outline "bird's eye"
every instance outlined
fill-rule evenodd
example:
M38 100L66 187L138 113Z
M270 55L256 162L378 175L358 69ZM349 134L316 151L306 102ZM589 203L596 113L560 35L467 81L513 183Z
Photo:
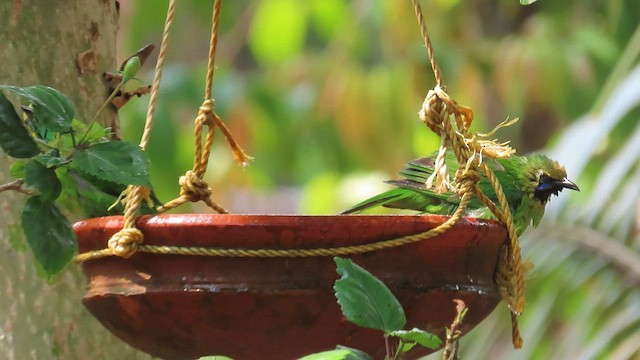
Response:
M549 185L553 181L550 176L546 175L547 174L542 173L538 179L538 185L537 190L544 190L544 189L540 187L545 187L545 185Z
M547 180L546 183L541 177L541 180L539 184L536 189L538 191L543 191L551 189L555 187L555 185L554 183Z

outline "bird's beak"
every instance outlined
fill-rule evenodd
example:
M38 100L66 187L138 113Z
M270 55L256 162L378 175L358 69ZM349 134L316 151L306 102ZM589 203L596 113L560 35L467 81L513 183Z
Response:
M557 184L563 188L572 189L570 190L580 191L579 187L576 184L566 178L562 180L557 182Z

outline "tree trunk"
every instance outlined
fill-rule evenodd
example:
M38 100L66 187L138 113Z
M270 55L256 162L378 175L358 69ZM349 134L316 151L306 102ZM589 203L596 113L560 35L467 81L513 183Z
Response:
M76 118L88 121L108 95L101 73L116 70L115 43L118 16L114 0L5 0L0 3L0 43L2 47L0 54L0 82L20 86L39 84L51 86L63 92L73 100L76 108ZM0 225L0 359L140 359L148 357L122 343L101 326L80 304L85 284L78 265L72 264L58 277L49 283L37 274L30 252L16 250L26 247L19 225L19 214L24 200L23 195L5 192L0 195L1 216ZM10 159L0 154L0 182L4 183L10 180L8 173ZM107 122L115 117L112 111L104 114L101 120Z

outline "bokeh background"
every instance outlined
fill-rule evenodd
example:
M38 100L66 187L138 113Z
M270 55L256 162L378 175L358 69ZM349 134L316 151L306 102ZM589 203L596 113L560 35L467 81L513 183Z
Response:
M497 133L499 140L509 140L521 155L533 151L546 152L564 164L582 192L553 198L542 226L522 236L523 256L536 265L527 280L527 310L520 320L525 344L523 350L512 350L508 310L502 305L461 342L461 356L471 359L640 359L640 108L640 3L636 0L541 0L530 6L521 6L517 0L430 0L421 2L449 94L475 111L474 131L486 132L507 118L521 118L518 123ZM248 0L224 2L213 92L217 110L238 141L255 160L246 169L238 166L220 134L216 140L207 177L216 201L234 213L333 214L387 187L382 181L393 177L406 161L435 151L440 142L416 116L426 93L435 85L410 0ZM149 148L153 184L158 195L164 202L178 195L177 178L193 165L193 122L203 98L212 1L179 1ZM150 42L159 46L168 1L164 0L121 1L117 54L120 61ZM149 356L122 347L106 331L91 333L91 345L71 330L87 318L86 313L67 320L68 329L44 329L54 358L106 358L92 348L101 343L105 354L116 352L128 359L145 359ZM137 143L141 134L148 97L134 100L119 111L124 138ZM28 353L29 339L14 341L7 321L0 331L0 344L18 344L21 350L12 359ZM139 76L139 85L151 83L154 59L150 59ZM67 349L75 343L86 347L95 356L79 357L80 351ZM208 211L198 204L181 207L180 212ZM41 325L29 325L30 331L40 337ZM78 299L59 299L67 308ZM3 288L19 293L20 283Z

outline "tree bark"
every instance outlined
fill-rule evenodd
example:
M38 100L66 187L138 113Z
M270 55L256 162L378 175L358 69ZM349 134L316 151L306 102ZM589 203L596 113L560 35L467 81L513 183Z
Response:
M51 86L61 91L74 101L77 118L88 122L108 95L101 73L116 70L115 45L118 17L115 0L5 0L0 3L0 43L2 47L0 54L0 83L22 86L41 84ZM60 276L49 282L37 274L32 257L26 247L19 225L19 216L25 195L6 192L0 195L0 289L0 359L140 359L149 357L122 343L101 326L80 304L85 285L78 265L72 264ZM11 161L5 156L0 154L0 183L11 181L8 171ZM115 116L111 110L100 118L106 124Z

